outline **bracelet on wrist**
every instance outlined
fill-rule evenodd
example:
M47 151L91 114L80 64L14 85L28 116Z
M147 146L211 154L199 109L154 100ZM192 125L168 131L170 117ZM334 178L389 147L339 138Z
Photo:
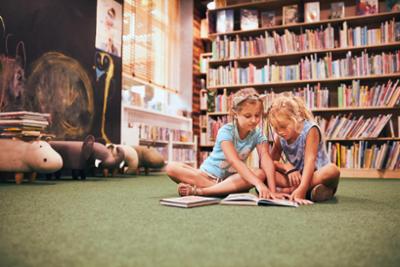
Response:
M293 168L289 170L284 174L287 175L288 175L296 171L298 171L298 169L297 168Z

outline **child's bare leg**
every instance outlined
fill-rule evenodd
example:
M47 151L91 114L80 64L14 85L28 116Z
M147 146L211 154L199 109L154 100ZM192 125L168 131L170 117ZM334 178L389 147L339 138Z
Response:
M190 185L194 185L197 187L207 187L212 185L216 182L206 176L207 175L198 169L192 167L188 165L178 162L170 162L166 167L166 173L171 179L177 183L185 183Z
M238 174L234 174L221 182L208 187L198 188L195 193L199 195L210 196L221 196L233 193L241 192L246 191L253 187L253 185L249 183L243 178ZM254 174L262 181L266 180L265 179L265 173L260 169L256 169L258 170L253 170Z
M335 165L331 163L327 165L314 172L311 183L310 188L312 188L317 185L319 184L323 184L328 187L334 190L334 193L336 190L339 182L340 172L339 168Z
M290 186L290 185L288 180L286 176L283 174L277 171L278 172L275 172L276 181L276 185L279 189L280 187L280 192L289 194L293 192L295 188L296 187Z

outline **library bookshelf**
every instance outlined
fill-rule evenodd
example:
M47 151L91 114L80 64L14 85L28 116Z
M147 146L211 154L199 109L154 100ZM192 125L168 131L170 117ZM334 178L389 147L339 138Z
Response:
M166 163L170 161L176 161L183 162L197 168L197 136L192 133L192 119L180 116L172 115L162 112L143 108L125 103L123 103L121 113L121 144L134 146L141 145L155 148L158 151L164 156Z
M328 150L331 160L341 167L341 177L390 178L400 178L399 148L400 144L400 65L400 11L389 11L385 1L379 1L378 13L358 15L356 1L344 1L344 15L338 18L330 18L331 3L336 1L319 1L319 20L312 22L303 22L304 3L317 1L291 1L265 0L229 5L208 11L209 34L212 44L211 56L208 60L206 93L201 94L205 113L200 120L203 136L200 137L200 150L209 151L212 147L215 136L215 123L222 125L227 121L227 103L231 94L243 87L253 87L266 96L265 109L276 94L287 92L291 92L304 98L324 132ZM298 22L282 25L283 6L297 4ZM240 30L243 9L258 13L258 18L253 20L254 29ZM265 11L275 11L276 24L262 27L260 14ZM233 30L222 32L217 32L218 23L233 23ZM204 103L214 102L214 107L204 107ZM230 22L226 22L228 16L232 17ZM220 13L225 13L221 20Z

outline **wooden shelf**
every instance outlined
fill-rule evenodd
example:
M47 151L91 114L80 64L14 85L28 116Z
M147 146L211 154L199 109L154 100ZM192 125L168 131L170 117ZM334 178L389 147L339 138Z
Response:
M359 112L368 111L391 111L395 110L400 109L400 106L389 107L385 106L368 106L364 107L339 107L319 108L315 108L310 110L314 113L331 112L338 112L357 111L361 111Z
M200 145L201 148L213 148L214 146L214 144L210 144L206 145Z
M212 9L214 10L210 10L210 12L214 12L222 10L231 9L235 9L253 7L261 7L266 5L264 4L269 4L285 2L286 1L278 0L263 0L265 1L250 2L238 4L231 5L223 7Z
M168 145L168 141L156 140L144 139L140 139L139 142L142 145L160 145L164 146Z
M252 87L261 88L259 87L269 88L273 87L275 88L293 86L299 86L309 84L318 84L316 83L325 84L337 84L342 83L347 81L358 80L375 80L395 78L400 78L400 73L393 73L391 74L376 75L362 76L357 76L337 78L322 79L302 80L289 81L275 82L259 84L242 84L228 85L208 86L208 90L225 89L235 89L247 87Z
M209 112L208 115L211 116L225 116L230 114L227 112Z
M387 170L367 169L357 169L341 168L340 170L341 174L341 178L390 178L399 179L400 177L400 170Z
M278 25L271 27L260 28L252 30L247 30L245 31L239 30L223 33L215 33L209 34L209 38L212 39L218 36L225 35L237 35L239 34L243 36L250 35L256 35L263 32L268 31L281 31L287 29L301 29L306 27L309 28L317 27L321 25L330 24L334 26L342 23L346 21L350 25L356 24L365 25L372 23L383 21L390 19L394 17L399 18L400 16L400 10L395 12L385 12L374 14L362 16L352 16L336 19L331 19L321 20L317 22L313 22L309 23L303 22L287 25ZM237 7L235 5L230 7L226 7L219 9L215 9L214 11L226 9L232 9ZM249 6L254 6L252 5L246 5ZM268 2L264 2L264 4Z
M168 119L171 120L181 121L190 122L191 124L191 120L192 119L181 116L167 114L163 112L154 110L146 109L141 107L125 104L123 104L121 108L134 111L139 114L151 114L151 115L163 118L163 117Z
M172 145L175 146L193 146L196 144L193 142L186 142L176 141L172 141Z
M398 49L400 46L400 42L395 42L393 43L374 45L359 46L355 47L341 48L325 49L294 52L285 53L268 55L261 55L249 57L235 58L224 59L218 60L210 60L209 63L210 66L222 65L223 64L228 64L231 62L247 63L260 62L265 62L266 59L279 60L279 59L283 60L301 58L305 56L315 54L319 55L322 54L331 53L337 55L345 55L349 51L355 52L359 52L364 50L373 51L383 51L389 49Z
M203 57L211 57L212 56L212 52L207 52L205 53L201 53L200 56Z
M380 137L376 138L372 137L364 137L362 138L326 138L325 140L328 142L336 142L353 141L400 141L400 137Z

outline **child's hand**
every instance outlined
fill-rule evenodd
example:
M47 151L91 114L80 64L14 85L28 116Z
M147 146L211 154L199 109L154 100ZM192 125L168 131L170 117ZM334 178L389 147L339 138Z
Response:
M289 199L296 202L301 205L306 205L313 204L313 202L309 200L305 199L306 191L299 187L295 189L290 196L290 198Z
M273 193L275 192L270 192L270 195L271 199L289 199L290 197L290 195L285 193L277 192Z
M288 176L288 180L291 187L292 186L296 187L300 185L301 180L301 176L300 172L296 170L292 172L287 175Z
M272 193L267 187L264 183L261 183L255 186L258 192L259 196L259 198L264 198L271 199L271 193Z

